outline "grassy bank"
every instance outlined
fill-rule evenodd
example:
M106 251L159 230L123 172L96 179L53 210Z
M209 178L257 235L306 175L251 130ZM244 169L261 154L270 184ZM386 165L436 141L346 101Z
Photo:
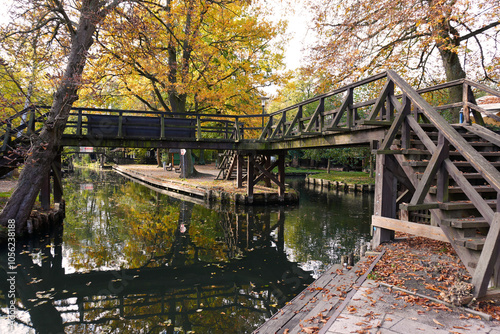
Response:
M331 171L330 173L322 172L312 175L313 178L318 179L323 179L325 180L342 182L349 184L374 184L375 182L374 178L370 177L369 173L361 172L351 172Z

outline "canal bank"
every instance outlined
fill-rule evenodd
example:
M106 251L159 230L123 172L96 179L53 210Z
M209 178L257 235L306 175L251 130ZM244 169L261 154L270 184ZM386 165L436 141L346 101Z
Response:
M124 176L128 177L147 186L151 186L166 191L195 199L199 202L203 202L207 204L213 202L226 203L238 205L246 205L251 204L255 205L270 204L289 204L298 203L299 199L298 193L289 187L285 193L284 198L280 198L276 188L271 188L260 185L254 185L253 201L250 201L245 188L236 188L236 180L216 180L219 170L215 168L215 165L208 165L196 166L197 171L197 175L188 179L180 179L178 173L174 171L168 171L154 165L115 165L113 170Z

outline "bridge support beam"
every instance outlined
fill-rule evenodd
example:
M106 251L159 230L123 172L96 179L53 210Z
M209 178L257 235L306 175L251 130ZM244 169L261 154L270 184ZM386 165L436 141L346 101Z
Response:
M377 154L376 161L375 192L374 215L389 218L396 218L397 186L397 180L386 164L390 164L391 160L384 154ZM374 226L372 243L373 243L374 248L384 242L394 239L394 231Z
M246 179L247 185L247 199L249 204L253 203L254 186L260 181L263 180L266 187L271 187L271 182L278 186L278 197L280 201L284 201L286 189L285 186L285 152L280 152L278 155L278 159L274 161L271 158L271 154L266 155L261 158L257 158L257 155L253 152L246 153L247 157L247 172L245 176L243 176L244 157L242 153L238 152L236 156L237 168L237 187L239 188L243 187L243 183ZM273 175L272 170L278 166L278 175Z

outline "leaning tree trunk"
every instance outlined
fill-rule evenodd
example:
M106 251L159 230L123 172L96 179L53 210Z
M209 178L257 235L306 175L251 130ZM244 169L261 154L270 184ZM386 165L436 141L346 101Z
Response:
M14 219L16 224L16 233L20 234L25 231L26 224L39 191L44 177L50 172L51 165L59 149L60 140L68 119L70 110L73 104L78 98L77 92L81 85L81 79L87 56L88 51L93 42L93 35L98 24L104 16L99 10L103 4L98 0L91 0L82 2L80 21L73 37L67 64L64 75L55 94L53 102L44 126L29 151L17 186L0 215L0 224L6 226L9 220Z

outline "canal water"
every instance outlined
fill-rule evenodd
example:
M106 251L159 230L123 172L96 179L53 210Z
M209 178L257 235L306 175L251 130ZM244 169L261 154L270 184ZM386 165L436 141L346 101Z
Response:
M349 194L332 191L321 192L308 187L302 179L287 179L288 183L300 192L300 204L287 206L223 207L211 208L158 193L112 172L79 169L64 179L66 218L62 229L28 243L17 245L15 283L16 297L9 295L9 269L1 270L2 299L0 305L3 316L0 320L0 333L250 333L334 263L340 263L340 256L357 252L360 246L369 240L370 218L373 211L373 196L368 194ZM9 320L5 316L12 301L15 317ZM2 268L7 268L7 250L2 250Z

